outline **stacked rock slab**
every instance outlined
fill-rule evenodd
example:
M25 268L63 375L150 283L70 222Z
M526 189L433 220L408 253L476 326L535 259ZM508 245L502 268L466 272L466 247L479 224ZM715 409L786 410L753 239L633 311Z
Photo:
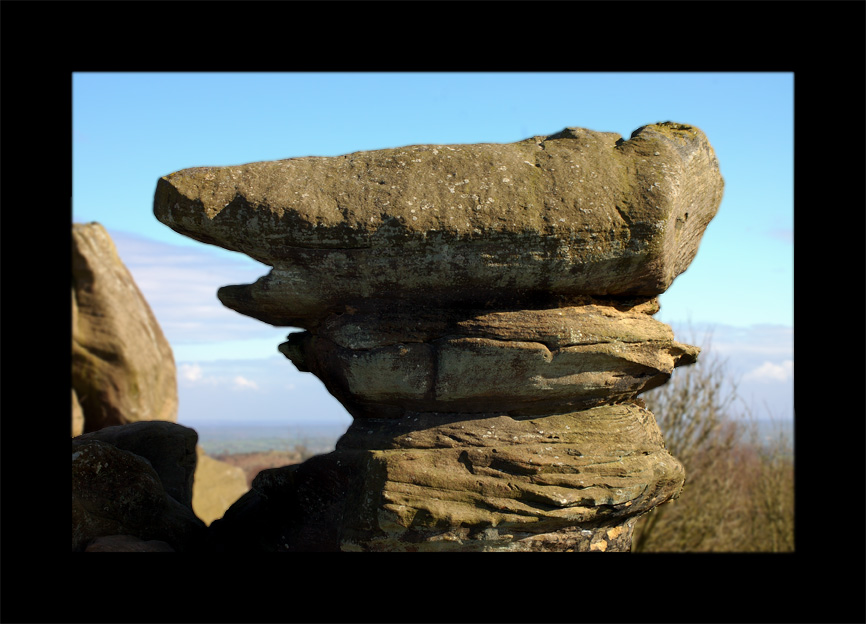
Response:
M312 467L260 475L252 490L295 500L318 479L328 483L327 516L297 504L285 506L270 544L301 551L285 534L303 535L303 517L316 518L318 550L537 550L628 551L636 518L677 494L683 482L683 467L667 452L654 418L634 397L667 381L676 366L695 362L699 349L676 342L670 327L653 319L658 297L693 260L704 231L719 207L724 186L715 155L703 132L691 126L668 122L641 127L626 141L618 135L576 128L511 144L423 145L322 158L308 157L230 167L186 169L159 179L153 208L159 221L194 239L242 252L273 268L252 285L222 287L217 294L226 306L273 325L304 328L278 347L300 370L315 373L356 419L331 456ZM239 503L247 522L257 504L253 492ZM226 532L232 509L220 523Z

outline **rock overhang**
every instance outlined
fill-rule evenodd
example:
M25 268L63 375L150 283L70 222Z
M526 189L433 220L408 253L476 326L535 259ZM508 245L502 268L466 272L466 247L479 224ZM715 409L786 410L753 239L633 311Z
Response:
M197 167L176 172L158 180L154 204L155 217L173 229L200 241L243 252L274 269L253 285L222 288L220 298L226 306L274 325L308 326L346 300L422 298L445 305L468 298L480 302L542 292L571 297L584 294L651 297L662 293L693 259L704 230L718 209L724 187L717 159L704 133L691 126L667 122L640 127L627 141L616 134L571 127L547 137L534 137L509 144L419 145L328 157L305 157L228 167Z

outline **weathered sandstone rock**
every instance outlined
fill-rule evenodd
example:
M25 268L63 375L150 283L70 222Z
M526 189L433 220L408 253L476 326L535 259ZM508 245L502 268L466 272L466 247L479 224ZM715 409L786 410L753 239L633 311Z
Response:
M245 253L274 269L251 286L226 286L218 292L224 305L271 324L310 328L327 313L371 299L400 300L420 305L433 300L442 305L505 302L509 305L576 295L653 296L662 293L693 259L705 227L718 209L723 186L715 154L701 130L684 124L666 123L639 127L626 142L618 134L571 128L547 137L534 137L513 144L425 145L357 153L331 158L308 157L227 167L200 167L177 172L159 179L153 208L158 219L183 235Z
M194 475L196 471L197 461L196 447L198 436L194 429L170 422L148 421L108 427L72 439L73 450L80 445L96 440L110 444L118 448L135 454L147 460L158 475L166 493L179 502L191 508Z
M658 308L657 298L692 261L704 230L719 207L723 185L714 153L700 129L665 122L640 128L625 142L618 135L574 128L508 145L416 146L326 158L301 158L231 167L189 169L163 177L157 185L153 211L162 222L192 238L243 252L274 268L253 285L223 287L217 295L226 306L270 324L305 328L278 347L300 370L314 373L356 419L334 451L299 465L260 472L251 489L209 528L216 550L469 551L628 551L636 518L679 493L684 477L681 464L667 452L654 418L635 397L666 382L675 367L696 362L698 348L678 343L669 327L651 318Z
M253 482L253 488L214 524L214 540L220 551L534 551L628 551L635 519L678 493L683 481L683 466L666 452L652 413L634 404L620 404L565 414L518 418L505 415L484 415L411 413L400 419L358 420L341 439L335 452L292 466L263 471Z
M416 413L401 420L381 422L372 435L368 423L357 421L340 443L339 450L367 449L360 491L367 493L346 515L367 520L342 528L342 550L562 551L628 550L634 519L679 492L684 476L682 466L666 452L652 414L632 404L602 406L573 413L519 418L503 415L470 418Z
M118 254L108 234L99 223L72 225L72 385L83 419L83 432L90 432L109 426L148 420L176 421L177 416L177 385L175 365L171 349L150 308ZM73 397L73 436L76 432L76 401Z
M618 306L603 302L551 309L501 311L429 310L418 311L389 309L366 313L349 312L326 319L314 334L308 332L292 334L280 348L300 369L314 372L355 417L398 416L404 411L544 413L552 409L575 409L600 403L626 400L667 381L675 366L695 362L698 349L675 342L671 329L644 312L658 310L657 305Z
M146 541L157 540L166 542L176 551L196 551L204 541L206 528L203 522L195 516L191 508L168 494L159 475L147 459L103 441L92 439L72 445L72 552L82 552L95 538L113 535L131 535Z

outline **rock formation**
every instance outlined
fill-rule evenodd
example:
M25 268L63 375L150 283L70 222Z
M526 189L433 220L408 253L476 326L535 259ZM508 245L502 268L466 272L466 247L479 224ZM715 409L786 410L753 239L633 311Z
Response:
M97 538L124 535L147 541L154 540L165 542L175 551L193 551L201 549L206 539L206 525L194 514L191 503L194 474L196 465L197 432L184 426L167 422L141 422L108 427L72 439L72 552L83 551Z
M217 295L226 306L273 325L304 328L278 347L300 370L316 374L356 419L333 452L294 466L260 472L251 490L210 527L216 544L222 550L465 551L628 551L636 518L678 494L684 478L682 466L666 450L655 420L636 396L667 381L676 366L695 362L699 349L676 342L669 327L651 317L658 309L657 298L692 261L705 228L718 209L724 187L715 155L703 132L691 126L669 122L641 127L627 141L615 134L575 128L510 144L422 145L325 158L311 157L227 167L202 167L175 172L158 180L153 211L159 220L185 236L245 253L273 268L253 285L221 287Z
M131 275L119 257L110 236L99 223L72 224L73 271L72 288L72 433L74 446L90 439L93 432L99 432L98 440L147 458L161 478L170 480L164 486L168 495L194 510L206 524L221 516L230 505L248 490L243 472L226 463L207 457L201 448L195 449L196 434L189 428L168 424L177 420L178 404L176 369L172 350L150 308ZM126 544L133 550L148 548L119 537L87 551L120 551ZM144 421L164 421L145 427L137 426ZM79 487L97 484L79 480ZM107 485L102 483L97 486L105 493Z
M110 236L99 223L72 225L72 384L73 388L72 435L95 431L104 427L148 420L176 421L178 405L176 370L171 348L152 312L128 270L119 257Z

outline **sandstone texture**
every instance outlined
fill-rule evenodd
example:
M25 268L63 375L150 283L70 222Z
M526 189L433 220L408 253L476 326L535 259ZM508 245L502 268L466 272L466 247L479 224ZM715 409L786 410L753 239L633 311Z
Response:
M507 145L421 145L328 158L308 157L230 167L185 169L158 180L153 209L158 220L193 239L243 252L273 268L254 284L221 287L217 295L226 306L273 325L303 328L278 347L300 370L315 374L356 419L333 452L293 466L261 471L245 494L209 527L210 548L219 551L629 551L635 520L652 508L677 496L684 480L683 466L665 450L662 434L637 395L667 382L676 367L696 362L700 349L677 342L670 327L652 318L659 308L657 298L693 260L706 226L718 210L724 188L717 160L705 135L693 126L669 122L640 127L625 141L619 135L576 128Z
M206 526L194 514L190 505L177 500L169 492L176 483L174 474L161 475L147 458L94 437L85 440L73 439L72 452L72 552L82 552L97 538L115 535L130 535L146 541L153 540L164 541L176 551L196 551L204 544Z
M149 420L176 421L178 405L176 371L172 351L148 304L137 287L130 273L119 257L110 236L99 223L72 225L72 435L95 431L110 426Z
M534 137L513 144L425 145L356 153L332 158L308 157L227 167L200 167L176 172L158 180L154 204L156 218L183 235L243 253L274 268L253 285L223 287L218 296L226 306L277 326L311 327L328 312L373 299L460 304L516 303L584 294L651 297L664 292L694 258L703 232L718 208L724 186L714 152L702 131L684 124L662 123L638 128L627 141L616 134L571 128L547 137Z
M198 436L194 429L170 422L148 421L108 427L72 438L73 460L72 482L73 492L73 551L96 552L204 551L208 540L205 527L218 518L249 489L243 470L207 456L197 443Z
M197 433L192 429L175 423L154 421L107 427L95 432L84 434L73 439L73 448L95 440L106 443L144 458L158 474L163 487L167 493L179 502L187 506L191 505L194 479L197 463L196 447L198 438Z
M594 303L550 309L502 311L430 310L419 311L386 309L378 313L347 312L327 318L315 332L294 333L279 349L301 369L315 373L355 417L400 416L404 411L477 412L502 411L517 415L583 407L631 398L668 380L675 366L696 362L697 348L675 342L672 330L646 313L659 309L653 300L649 305Z

